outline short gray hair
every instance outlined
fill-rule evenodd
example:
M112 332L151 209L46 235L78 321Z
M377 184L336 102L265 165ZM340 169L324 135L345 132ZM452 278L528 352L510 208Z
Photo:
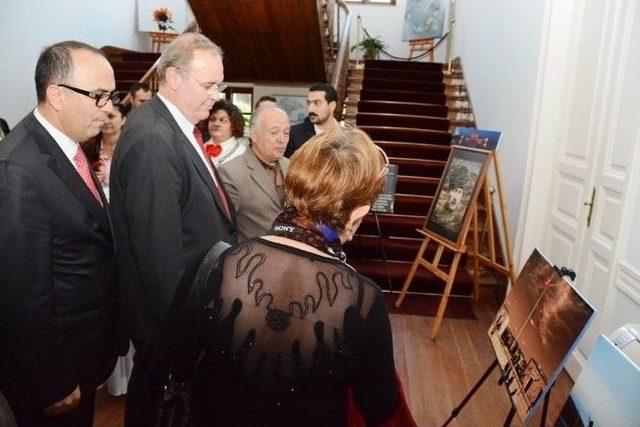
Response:
M187 68L193 59L195 50L201 50L208 51L214 55L222 57L222 51L220 47L203 35L198 33L188 33L180 36L170 43L161 55L157 68L158 80L160 84L165 81L167 69L171 67L177 68L183 70Z
M284 115L288 120L288 114L282 109L276 105L265 104L256 109L253 113L250 119L250 128L251 132L255 131L263 112L271 109L275 109Z

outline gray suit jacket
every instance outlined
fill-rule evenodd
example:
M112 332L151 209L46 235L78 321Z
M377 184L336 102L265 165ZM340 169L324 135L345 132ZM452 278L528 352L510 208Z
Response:
M249 148L244 154L220 166L218 170L225 188L232 200L235 207L239 243L256 236L264 235L270 228L273 222L283 207L278 198L275 187L265 168ZM280 169L285 174L290 160L284 157L279 160Z

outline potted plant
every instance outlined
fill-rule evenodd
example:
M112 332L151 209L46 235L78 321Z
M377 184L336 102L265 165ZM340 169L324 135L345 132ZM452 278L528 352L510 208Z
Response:
M378 37L365 37L360 43L352 47L352 51L358 48L362 49L364 53L364 59L377 59L381 51L387 47L385 43Z

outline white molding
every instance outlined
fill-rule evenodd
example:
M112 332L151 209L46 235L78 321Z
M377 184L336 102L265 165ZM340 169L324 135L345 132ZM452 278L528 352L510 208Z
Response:
M538 66L536 88L532 118L523 191L514 248L514 258L517 267L523 266L534 247L543 247L544 233L540 233L546 221L549 203L547 194L552 182L552 173L557 147L558 128L561 123L560 116L564 103L561 95L566 77L566 68L570 65L571 57L567 53L571 42L573 13L576 1L565 1L561 2L547 1L545 5L542 39Z

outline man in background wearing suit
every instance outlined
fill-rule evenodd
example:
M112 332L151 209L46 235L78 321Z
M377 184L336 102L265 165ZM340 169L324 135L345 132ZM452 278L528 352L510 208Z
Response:
M203 138L196 124L209 117L209 112L220 91L224 90L222 58L220 48L201 34L190 33L180 36L168 45L159 60L157 71L159 84L159 94L130 113L115 151L111 171L110 191L116 237L119 247L117 262L120 284L123 290L135 350L134 365L128 388L125 422L127 426L153 426L151 402L147 388L150 345L159 332L160 323L167 312L179 283L192 281L199 265L210 247L220 240L233 244L237 241L232 203L222 186L215 169L204 152Z
M296 124L291 127L290 139L285 153L285 157L290 158L294 153L298 149L307 141L314 136L337 127L338 123L334 116L335 111L337 107L337 92L332 86L326 83L317 83L310 87L307 97L307 107L308 117L301 123Z
M225 187L234 203L236 210L239 238L241 242L267 233L284 205L284 178L289 162L283 155L286 148L289 135L290 126L287 114L282 110L272 105L265 105L256 110L252 118L251 131L251 147L242 155L220 166L220 174Z
M110 374L124 342L118 307L118 289L115 279L112 229L106 199L78 143L98 134L112 107L112 101L117 95L113 70L101 51L82 43L70 41L56 44L42 51L36 66L35 78L38 107L19 123L0 146L0 387L11 405L20 426L92 426L96 389Z

